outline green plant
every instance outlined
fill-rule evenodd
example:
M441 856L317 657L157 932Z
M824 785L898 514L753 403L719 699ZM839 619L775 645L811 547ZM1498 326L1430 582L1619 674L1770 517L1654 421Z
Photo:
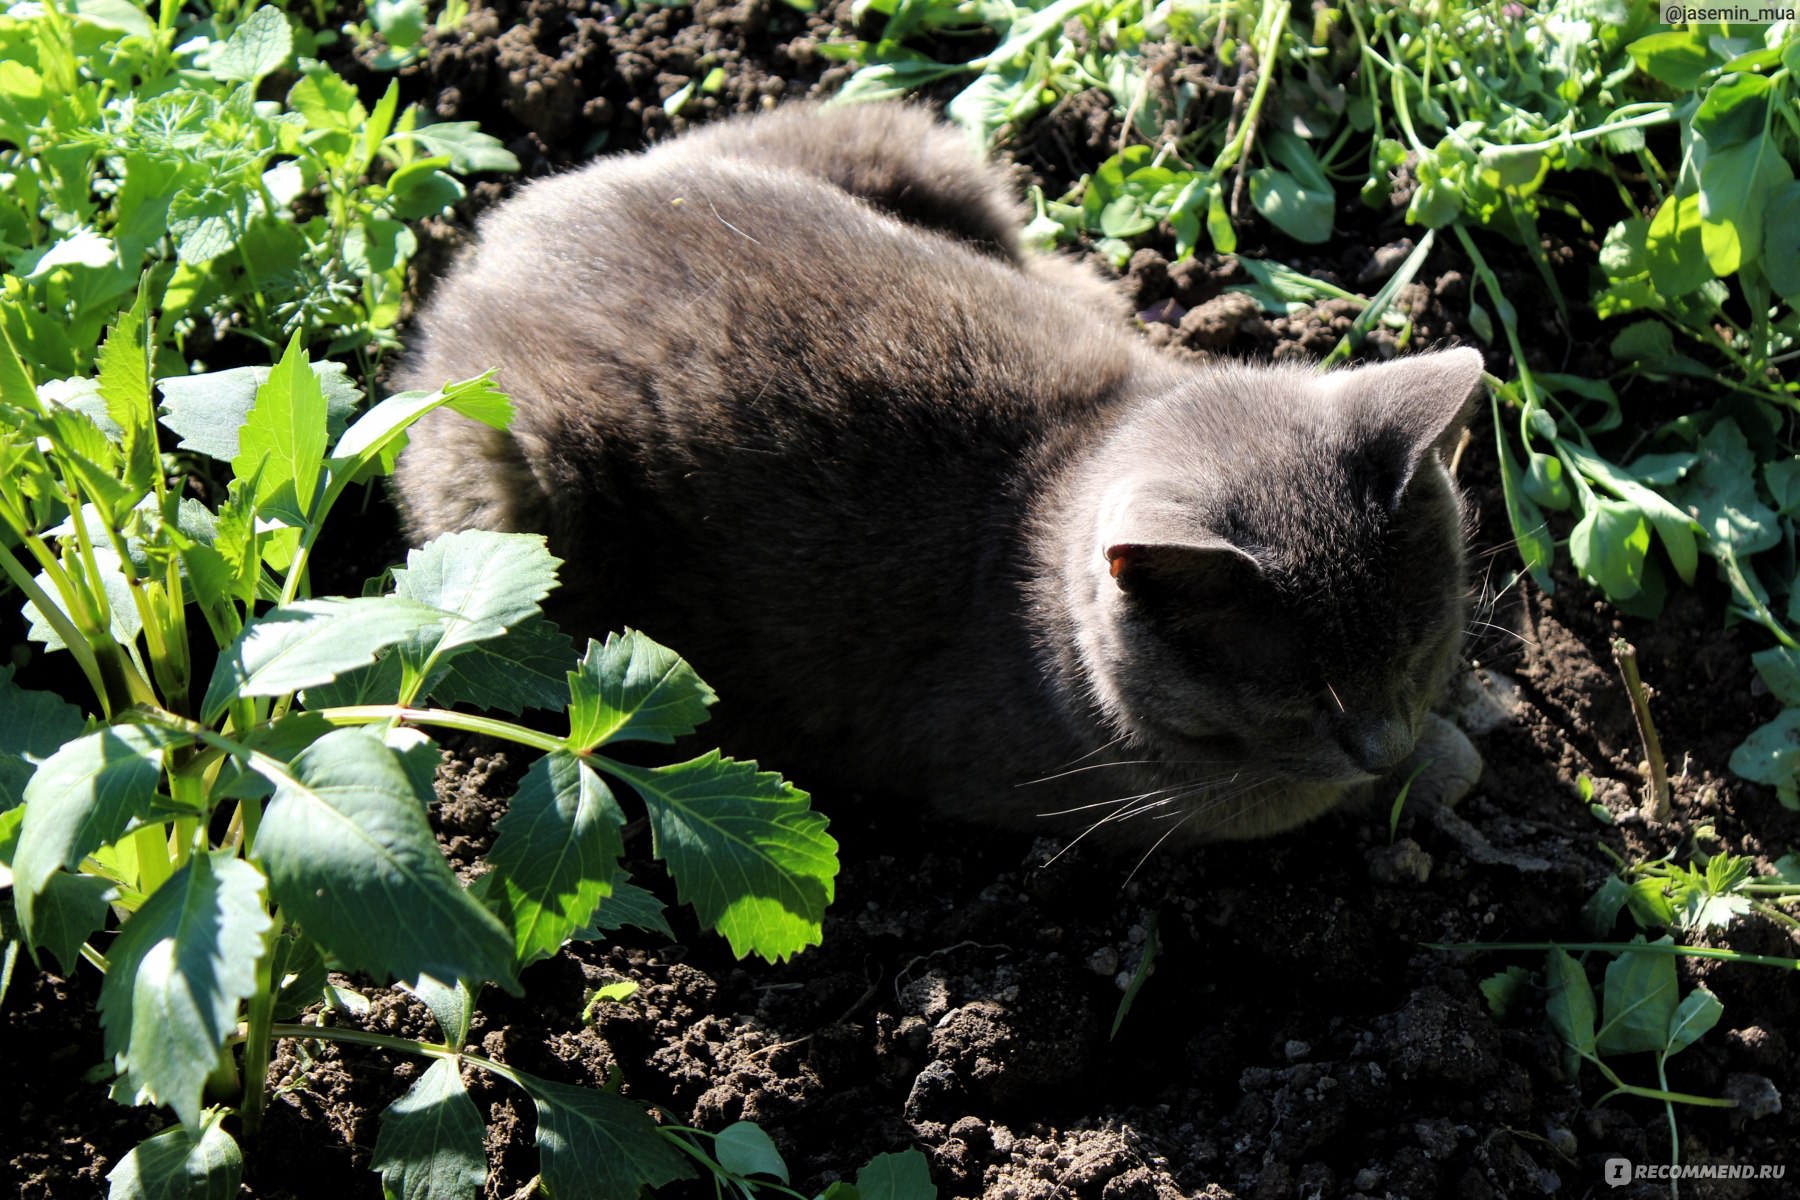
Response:
M418 244L406 221L442 212L465 194L458 174L518 169L514 157L470 122L420 126L417 106L400 107L397 82L370 109L332 69L308 57L314 38L275 7L220 8L201 21L165 0L153 18L130 4L14 5L0 16L0 171L0 252L10 273L0 280L0 326L45 379L88 374L102 328L150 269L170 344L157 357L160 373L186 373L185 358L234 333L276 351L296 333L335 352L376 353L392 345L408 263ZM283 102L258 99L271 79L293 79Z
M169 1106L181 1123L143 1144L113 1172L113 1196L160 1195L179 1185L234 1190L240 1151L221 1119L233 1113L255 1132L274 1038L339 1039L429 1057L433 1065L385 1115L376 1164L391 1191L467 1195L483 1174L481 1123L458 1073L468 1064L522 1087L536 1102L542 1179L561 1196L622 1195L692 1174L693 1136L658 1125L643 1107L610 1093L542 1080L465 1049L469 1010L484 983L517 992L526 967L623 919L653 924L661 917L622 874L620 784L637 796L680 897L739 954L778 960L816 943L838 864L824 818L781 778L711 752L664 768L633 765L605 752L626 741L671 744L703 722L714 695L679 657L634 631L576 650L539 612L559 567L539 537L470 531L436 539L357 597L312 597L309 580L327 518L351 485L390 471L411 423L440 406L503 428L511 407L487 378L392 396L362 411L341 370L308 363L296 332L275 368L164 381L161 423L231 474L214 505L183 496L159 459L148 288L106 335L92 388L40 389L9 337L0 335L0 571L24 595L32 636L74 663L80 702L0 676L0 848L18 921L5 929L9 969L21 945L73 972L84 960L104 974L98 1006L121 1100ZM437 846L426 817L437 750L422 729L466 729L538 752L500 822L485 874L464 888ZM285 1021L319 995L327 965L403 982L430 1005L444 1038L436 1044ZM554 734L452 706L563 712L568 732Z

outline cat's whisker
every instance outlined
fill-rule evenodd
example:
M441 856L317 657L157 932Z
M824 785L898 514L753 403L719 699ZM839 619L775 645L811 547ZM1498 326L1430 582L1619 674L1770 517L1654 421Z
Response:
M1475 636L1473 631L1476 626L1492 630L1512 637L1524 646L1535 648L1539 644L1532 639L1514 630L1490 621L1478 620L1471 622L1464 632L1469 636Z
M1346 712L1345 706L1334 687L1327 681L1325 686L1339 712L1342 713Z
M1172 826L1147 849L1124 880L1124 884L1128 885L1137 873L1160 846L1193 817L1198 810L1191 810Z
M1013 787L1026 787L1053 781L1084 773L1112 767L1143 766L1182 767L1200 767L1226 765L1230 760L1223 759L1196 760L1185 759L1146 758L1131 760L1114 760L1072 768L1038 778L1017 783Z

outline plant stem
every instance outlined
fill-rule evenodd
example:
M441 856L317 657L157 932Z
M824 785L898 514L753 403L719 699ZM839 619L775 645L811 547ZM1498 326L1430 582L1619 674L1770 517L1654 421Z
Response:
M321 709L317 714L333 724L344 725L371 724L396 720L455 729L495 737L545 751L567 749L569 739L544 733L502 720L447 710L418 709L395 705L364 705Z
M273 1037L273 1013L278 981L273 977L274 946L283 924L278 917L271 927L270 939L258 964L256 991L250 1001L247 1016L247 1035L244 1047L244 1082L242 1113L246 1135L253 1135L257 1132L266 1106L268 1074Z
M399 1037L360 1030L342 1029L285 1023L272 1023L269 1027L270 1036L362 1044L421 1057L443 1058L467 1062L502 1078L525 1090L529 1090L517 1072L503 1064L479 1054L465 1050L459 1052L446 1044L421 1042Z
M1644 791L1643 814L1646 820L1660 824L1667 823L1671 817L1670 785L1660 741L1649 709L1648 694L1639 674L1635 648L1620 637L1612 642L1614 656L1620 668L1646 757L1648 778Z
M1593 952L1613 954L1633 953L1659 953L1685 957L1707 958L1800 971L1800 959L1766 955L1748 954L1724 948L1680 945L1670 943L1544 942L1466 942L1462 943L1423 943L1427 948L1437 950L1500 951L1527 951L1538 952L1559 949L1569 952Z

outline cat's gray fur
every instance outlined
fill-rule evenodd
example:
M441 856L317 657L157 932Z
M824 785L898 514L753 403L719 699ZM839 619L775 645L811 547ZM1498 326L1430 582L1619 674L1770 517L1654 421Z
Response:
M495 367L518 409L509 435L440 411L419 425L395 477L410 533L419 540L464 527L543 531L566 564L561 621L582 636L629 624L678 649L718 690L721 740L801 783L927 800L955 814L1033 828L1078 829L1103 819L1138 836L1257 837L1305 821L1404 759L1455 652L1466 611L1460 509L1439 452L1459 431L1482 364L1469 350L1320 375L1299 367L1195 366L1159 354L1128 328L1114 292L1068 260L1021 251L1003 176L968 157L957 136L913 108L798 108L733 122L533 185L483 219L479 239L422 312L397 384L427 389Z

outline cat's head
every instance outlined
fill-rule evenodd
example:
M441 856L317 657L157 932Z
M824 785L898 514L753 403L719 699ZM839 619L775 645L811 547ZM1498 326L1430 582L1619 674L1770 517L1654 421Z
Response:
M1140 405L1087 466L1082 517L1065 549L1074 633L1085 681L1106 717L1136 748L1181 775L1216 784L1194 794L1215 810L1193 823L1202 837L1242 837L1274 832L1310 818L1349 788L1389 773L1410 756L1424 715L1454 663L1467 613L1463 512L1442 460L1462 433L1483 365L1478 352L1460 349L1323 375L1303 368L1215 367Z

